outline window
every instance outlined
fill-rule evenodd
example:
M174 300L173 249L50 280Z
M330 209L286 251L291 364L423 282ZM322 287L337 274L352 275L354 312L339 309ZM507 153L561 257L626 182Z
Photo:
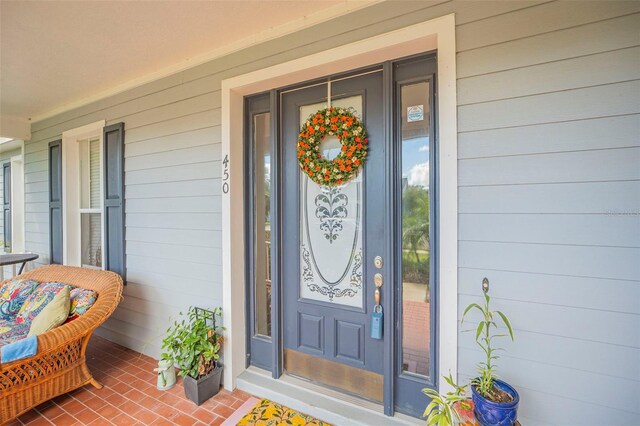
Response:
M104 127L106 122L102 121L63 133L62 141L54 141L49 144L49 186L50 252L50 262L113 271L125 277L125 253L124 178L124 123L119 123Z

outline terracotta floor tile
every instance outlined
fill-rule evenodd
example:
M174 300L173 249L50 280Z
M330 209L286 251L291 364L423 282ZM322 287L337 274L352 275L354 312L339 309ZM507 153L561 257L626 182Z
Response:
M147 396L143 393L134 388L130 391L123 395L128 399L129 399L133 401L140 401L146 397Z
M171 425L185 426L220 425L239 406L251 396L241 391L230 392L223 389L213 398L205 402L199 407L185 397L181 378L178 377L176 386L168 391L159 391L155 388L157 377L152 371L157 365L157 361L94 335L89 344L87 355L87 362L96 379L105 385L101 390L88 385L46 402L21 416L19 421L8 424L12 426L28 425L34 426L58 424L66 426L85 425L99 426L103 425L142 426L154 425L158 426Z
M132 415L141 409L141 408L143 408L133 401L127 400L128 401L119 406L119 409L124 412L130 415Z
M23 414L18 418L22 424L26 424L35 419L40 417L40 413L38 412L34 409L31 410Z
M88 408L74 415L74 417L84 424L88 424L100 417L97 413L92 410Z
M247 393L241 390L235 389L232 393L233 396L238 399L244 402L250 398L252 396Z
M122 395L115 393L114 394L110 396L105 399L106 401L114 406L118 407L125 403L128 399Z
M130 426L136 424L138 421L134 418L124 413L123 413L109 420L116 425L121 426Z
M218 417L208 424L214 426L218 426L222 424L226 418L220 417Z
M102 418L99 418L90 423L91 426L112 426L112 423Z
M77 399L79 401L84 403L87 400L95 397L96 396L89 391L83 388L78 391L78 392L73 394L73 398Z
M183 426L191 426L195 424L198 420L188 415L184 414L180 414L172 419L172 420L176 425Z
M114 418L115 417L122 413L119 409L109 404L105 404L104 406L97 409L96 412L102 417L108 419Z
M100 408L104 407L107 403L103 399L94 396L94 397L87 400L83 402L86 406L96 411Z
M30 426L49 426L53 424L45 418L44 417L40 417L27 424Z
M143 409L134 414L133 413L133 417L145 424L149 425L150 424L159 419L160 417L154 413L148 410L143 408Z
M87 408L86 406L77 400L76 399L72 399L61 406L62 409L68 413L72 415L74 415Z
M207 424L212 421L218 417L217 415L203 408L199 408L193 412L193 417Z
M110 387L114 392L122 395L132 390L133 388L127 384L123 382L118 382L118 383Z
M54 425L61 426L70 426L76 423L77 422L75 418L70 415L66 413L63 414L53 419L52 422Z
M197 405L191 401L182 400L173 406L175 407L184 413L189 414L191 414L198 409Z
M179 414L179 411L175 408L160 402L159 406L153 410L153 412L166 419L170 419L175 416Z
M222 417L227 418L231 416L234 412L234 410L226 406L225 406L220 405L214 409L214 412Z
M50 420L64 413L64 411L58 406L54 404L40 411L41 414L45 417Z

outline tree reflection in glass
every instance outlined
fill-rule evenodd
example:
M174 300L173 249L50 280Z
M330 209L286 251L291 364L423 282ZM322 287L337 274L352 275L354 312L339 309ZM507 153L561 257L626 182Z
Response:
M401 89L402 123L402 184L402 322L403 326L402 339L402 353L403 371L424 376L429 376L430 356L430 235L430 199L429 186L430 182L429 97L429 82L403 85Z

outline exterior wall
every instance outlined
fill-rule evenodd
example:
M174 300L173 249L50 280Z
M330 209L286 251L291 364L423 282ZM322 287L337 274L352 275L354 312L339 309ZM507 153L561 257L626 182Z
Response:
M458 53L459 202L459 309L479 299L482 276L490 278L494 306L511 316L517 338L500 360L500 372L521 391L523 416L542 423L607 424L640 422L640 336L637 331L640 324L640 224L637 213L640 209L640 129L638 96L640 92L640 2L497 2L385 2L331 21L242 51L34 124L31 139L25 146L26 248L41 254L41 263L48 263L47 174L47 145L64 131L105 118L108 124L125 121L127 284L124 301L100 334L135 349L158 356L160 340L171 316L191 305L221 305L220 80L453 12L456 13ZM459 333L459 372L463 378L473 375L481 354L473 345L471 333Z
M23 151L19 148L6 151L0 152L0 168L6 163L10 162L12 157L21 155ZM0 215L0 252L4 253L4 215ZM4 173L0 173L0 207L4 202L4 193L3 189L4 179ZM10 277L13 271L12 267L1 267L5 277Z

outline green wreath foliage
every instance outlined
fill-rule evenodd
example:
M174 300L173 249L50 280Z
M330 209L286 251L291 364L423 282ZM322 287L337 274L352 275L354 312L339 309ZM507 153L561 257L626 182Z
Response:
M302 126L298 137L297 150L298 161L301 168L313 181L320 185L327 186L336 186L347 182L355 177L359 169L364 163L367 153L369 140L364 125L352 110L348 109L331 107L320 110L310 116ZM341 141L341 151L332 161L322 157L320 150L320 144L326 136L335 136Z

